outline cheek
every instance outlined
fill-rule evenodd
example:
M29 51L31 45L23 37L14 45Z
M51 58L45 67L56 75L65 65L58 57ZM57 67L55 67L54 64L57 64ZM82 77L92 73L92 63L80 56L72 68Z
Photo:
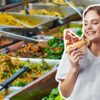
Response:
M85 33L87 32L87 28L85 26L84 29L84 35L88 35Z
M88 31L88 26L84 26L83 29L84 27L84 31L85 33L87 29Z
M85 31L84 33L84 36L88 39L89 36L88 35Z
M100 25L95 26L94 24L93 29L100 32Z
M87 38L88 38L88 36L85 32L84 36Z

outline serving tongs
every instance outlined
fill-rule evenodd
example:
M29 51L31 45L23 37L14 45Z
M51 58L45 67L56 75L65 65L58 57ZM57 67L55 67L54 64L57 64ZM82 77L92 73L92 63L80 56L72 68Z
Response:
M24 8L26 14L29 14L29 11L28 0L23 0Z
M64 0L66 3L67 4L77 12L82 19L82 13L84 9L84 8L81 7L77 8L69 2L71 1L69 0Z
M28 67L24 66L26 67L21 68L20 71L19 71L12 76L12 77L8 79L4 82L0 84L0 91L4 89L4 88L7 89L9 85L10 84L21 75L30 68Z
M0 30L0 34L4 36L6 36L14 39L21 40L27 42L37 42L37 40L35 39L23 36L12 33Z

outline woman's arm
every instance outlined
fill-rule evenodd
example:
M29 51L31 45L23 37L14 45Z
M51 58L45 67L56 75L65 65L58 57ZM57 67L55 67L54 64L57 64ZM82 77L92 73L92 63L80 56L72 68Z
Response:
M79 73L79 69L73 68L71 68L70 72L68 74L67 78L65 80L61 81L61 84L60 82L59 86L62 96L67 97L69 97L73 90L77 77Z
M73 90L75 84L80 71L80 69L79 60L83 58L83 52L77 49L73 50L72 49L69 53L69 56L72 66L68 74L67 75L66 79L60 82L59 87L60 91L62 95L62 96L67 97L69 97Z

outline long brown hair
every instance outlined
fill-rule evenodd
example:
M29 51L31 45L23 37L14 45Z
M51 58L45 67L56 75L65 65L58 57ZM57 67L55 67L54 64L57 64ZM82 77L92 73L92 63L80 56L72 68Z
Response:
M85 16L86 15L88 11L93 10L100 16L100 5L98 6L94 5L96 6L90 6L84 13L84 18Z

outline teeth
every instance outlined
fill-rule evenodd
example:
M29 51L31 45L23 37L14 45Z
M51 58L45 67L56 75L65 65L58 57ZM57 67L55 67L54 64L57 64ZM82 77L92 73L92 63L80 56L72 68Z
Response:
M88 32L89 35L94 34L94 32Z

